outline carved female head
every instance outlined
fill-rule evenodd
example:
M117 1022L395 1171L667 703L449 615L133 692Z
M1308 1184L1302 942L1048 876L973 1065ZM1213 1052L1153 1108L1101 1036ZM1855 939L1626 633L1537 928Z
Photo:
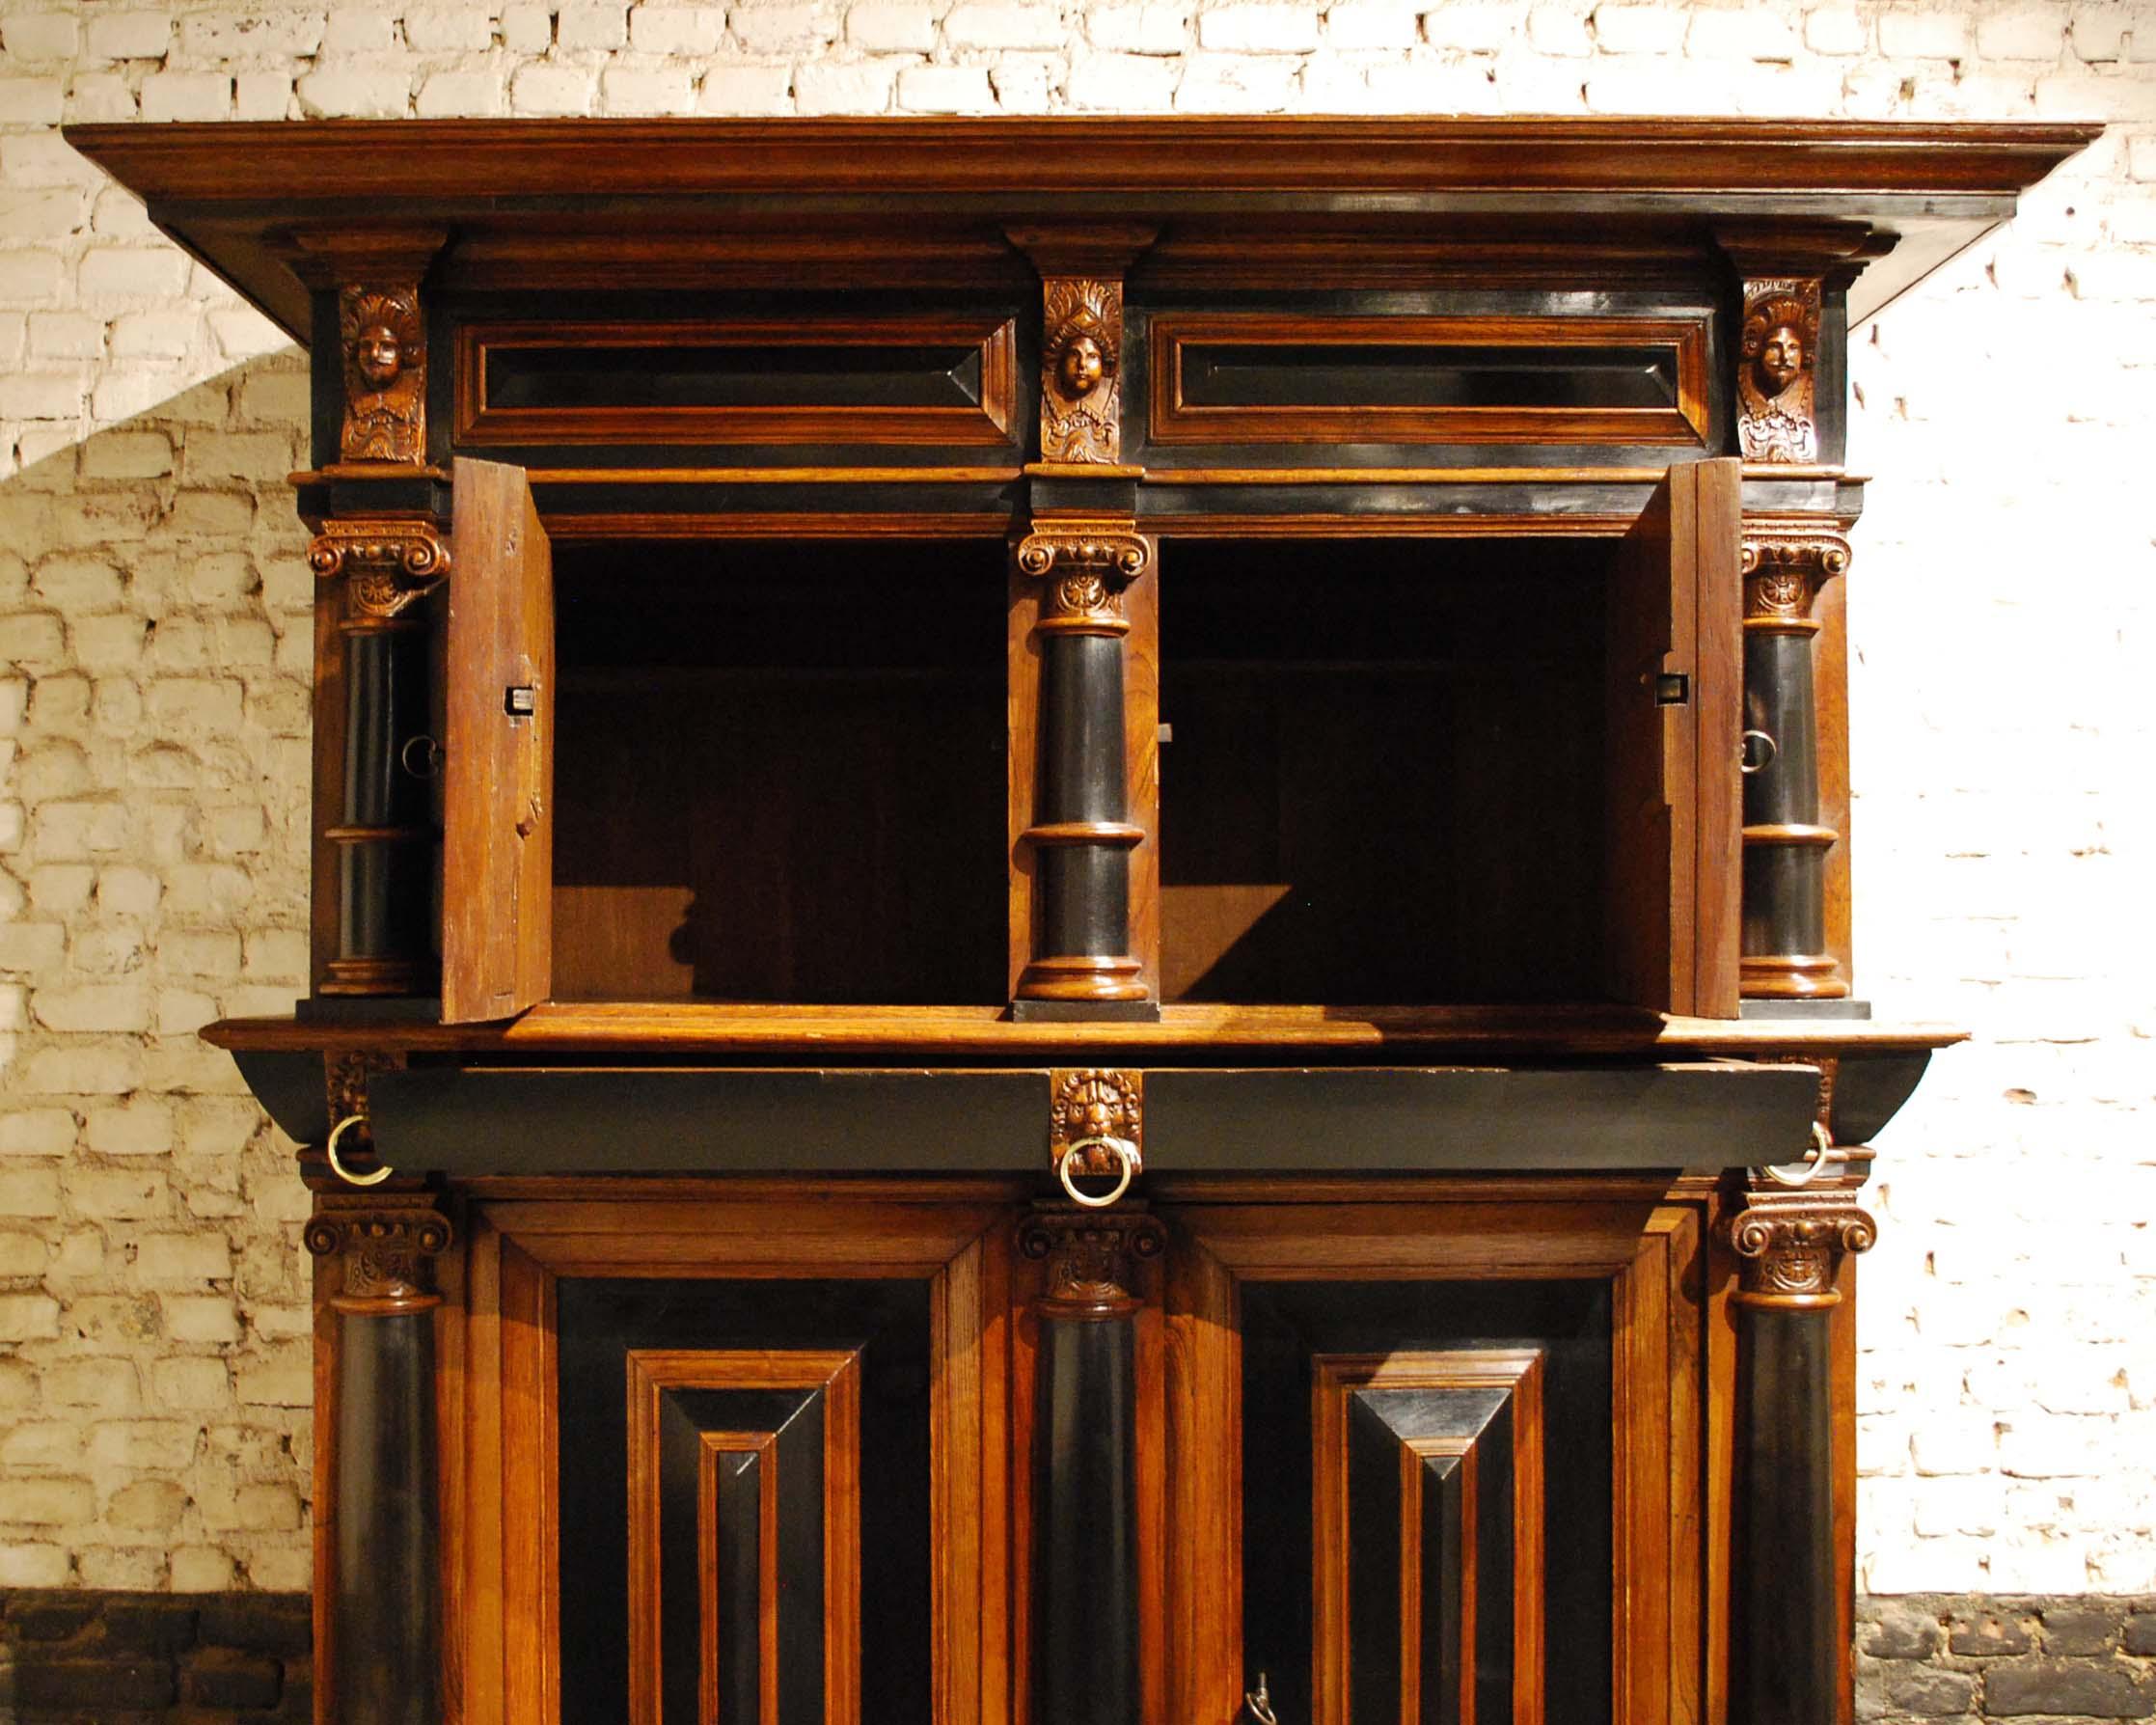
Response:
M378 390L386 388L396 379L402 368L402 353L396 333L384 322L376 322L361 330L354 350L354 363L360 374L369 387Z
M1105 370L1105 357L1098 341L1090 334L1080 330L1070 336L1063 344L1057 361L1057 376L1064 394L1074 399L1082 398L1100 385Z
M406 291L367 289L347 290L341 311L341 326L353 380L356 386L378 395L416 371L423 362L423 334L415 296Z

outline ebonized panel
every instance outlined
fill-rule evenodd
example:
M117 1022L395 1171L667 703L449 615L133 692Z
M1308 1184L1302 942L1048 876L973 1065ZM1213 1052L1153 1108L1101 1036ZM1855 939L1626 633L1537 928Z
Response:
M807 1725L860 1716L923 1725L931 1718L930 1308L927 1283L907 1281L629 1281L566 1278L558 1287L562 1718L621 1719L631 1691L632 1533L623 1513L624 1481L635 1482L637 1447L622 1410L636 1355L663 1355L672 1365L643 1368L646 1380L689 1380L656 1394L661 1669L656 1674L666 1725L696 1721L692 1702L714 1666L723 1719L741 1721L723 1697L742 1693L728 1674L746 1656L731 1640L704 1656L699 1600L721 1627L739 1623L751 1601L776 1597L776 1718L761 1705L750 1714L763 1725ZM755 1586L744 1547L725 1543L728 1504L718 1481L727 1453L757 1456L756 1495L777 1477L776 1521L765 1533L759 1494ZM855 1454L860 1569L853 1625L832 1609L826 1544L848 1510L826 1451ZM857 1634L860 1703L827 1695L827 1637ZM833 1357L848 1359L858 1386L853 1443L834 1438L840 1371ZM682 1550L715 1520L721 1531L708 1590ZM735 1464L732 1524L741 1529L750 1490ZM709 1486L700 1479L707 1448L716 1455Z
M1611 1313L1606 1283L1298 1283L1244 1281L1241 1284L1244 1654L1250 1671L1265 1670L1281 1719L1319 1720L1316 1604L1321 1536L1313 1500L1323 1452L1319 1418L1327 1357L1539 1354L1542 1441L1551 1462L1542 1484L1542 1574L1515 1578L1540 1592L1545 1652L1542 1677L1548 1725L1598 1725L1611 1719ZM1379 1401L1368 1410L1379 1429L1349 1427L1347 1469L1363 1471L1369 1515L1356 1518L1354 1477L1347 1478L1349 1576L1352 1636L1345 1636L1353 1720L1398 1718L1400 1507L1367 1474L1379 1430L1390 1434L1396 1492L1400 1430L1470 1438L1489 1459L1477 1472L1476 1515L1484 1560L1501 1573L1526 1546L1508 1504L1517 1431L1504 1411L1505 1397L1487 1384L1481 1399ZM1510 1673L1512 1620L1488 1608L1485 1575L1475 1617L1478 1720L1510 1721L1481 1679ZM1445 1658L1443 1575L1465 1571L1444 1561L1448 1486L1434 1481L1438 1563L1422 1566L1441 1593L1431 1615L1435 1644L1419 1650L1424 1720L1441 1720L1447 1684L1431 1682L1430 1654ZM1356 1568L1355 1542L1378 1539L1378 1562ZM1365 1632L1377 1637L1365 1670L1353 1647ZM1380 1688L1394 1699L1391 1710L1376 1705ZM1382 1564L1388 1543L1397 1562L1388 1574Z

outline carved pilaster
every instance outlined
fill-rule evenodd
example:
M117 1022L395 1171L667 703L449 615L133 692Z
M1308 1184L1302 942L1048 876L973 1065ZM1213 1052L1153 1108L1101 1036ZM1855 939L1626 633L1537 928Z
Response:
M1820 449L1815 368L1820 338L1821 281L1817 277L1754 277L1745 280L1737 396L1740 451L1745 459L1755 462L1807 464L1817 462Z
M302 1236L310 1253L341 1260L343 1286L331 1301L338 1311L368 1317L424 1310L440 1303L432 1285L432 1260L447 1249L452 1238L450 1222L422 1197L405 1204L387 1201L363 1208L323 1208L308 1220Z
M1123 347L1123 271L1156 234L1152 228L1112 227L1012 230L1009 237L1030 256L1043 280L1043 327L1040 362L1040 461L1053 467L1116 468L1121 460L1121 391Z
M1048 1283L1039 1304L1043 1316L1064 1321L1124 1318L1140 1303L1131 1289L1134 1263L1158 1257L1166 1244L1162 1224L1140 1210L1093 1211L1075 1206L1042 1204L1020 1226L1019 1245L1022 1255L1047 1264Z
M1759 1308L1815 1309L1835 1305L1841 1298L1835 1284L1843 1256L1869 1250L1876 1238L1876 1224L1848 1190L1802 1190L1752 1192L1728 1227L1731 1246L1739 1260L1738 1304Z
M339 310L345 398L340 444L341 458L347 463L380 463L418 467L425 458L426 343L417 281L345 285L340 288Z

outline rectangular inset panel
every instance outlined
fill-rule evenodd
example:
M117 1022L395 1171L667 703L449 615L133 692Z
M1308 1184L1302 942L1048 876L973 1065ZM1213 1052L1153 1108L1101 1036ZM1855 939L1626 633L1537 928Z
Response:
M629 1539L629 1716L634 1725L778 1725L800 1713L781 1698L821 1696L820 1718L840 1725L857 1719L860 1694L860 1351L633 1350L627 1356Z
M1491 1349L1315 1357L1313 1367L1313 1547L1316 1626L1313 1677L1319 1725L1396 1719L1403 1725L1535 1725L1542 1719L1542 1353Z
M1266 313L1163 313L1151 318L1149 442L1167 445L1371 444L1397 446L1469 444L1705 445L1708 442L1706 317L1325 316Z
M666 323L485 322L463 325L458 334L455 438L460 445L602 444L1004 446L1011 443L1015 395L1015 323L995 315L923 314L813 320L757 319Z

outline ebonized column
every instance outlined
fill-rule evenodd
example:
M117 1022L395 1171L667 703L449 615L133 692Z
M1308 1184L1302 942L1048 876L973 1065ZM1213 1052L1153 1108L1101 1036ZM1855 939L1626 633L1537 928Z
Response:
M1036 1358L1032 1518L1032 1716L1037 1725L1137 1725L1141 1701L1136 1479L1135 1298L1129 1292L1132 1260L1158 1255L1164 1238L1159 1223L1141 1213L1044 1205L1023 1225L1019 1244L1026 1256L1048 1261L1048 1288L1035 1306L1039 1337Z
M318 579L341 583L337 629L341 644L345 691L340 820L322 835L336 847L338 878L337 950L327 963L322 994L392 996L427 993L434 985L432 777L439 765L428 731L432 704L426 622L418 603L449 572L450 548L430 522L382 520L328 522L314 543L310 558Z
M1833 1725L1840 1718L1839 1648L1842 1597L1853 1578L1838 1572L1834 1537L1829 1310L1841 1301L1836 1282L1842 1255L1869 1248L1875 1226L1848 1191L1752 1192L1731 1226L1731 1243L1739 1259L1738 1318L1739 1378L1732 1716L1753 1725Z
M1818 715L1815 684L1814 644L1820 626L1812 612L1822 582L1846 572L1849 547L1835 523L1755 519L1746 523L1743 561L1746 584L1744 843L1740 992L1746 998L1820 999L1846 997L1849 989L1827 946L1827 854L1842 835L1820 822Z
M1038 521L1015 553L1020 573L1045 583L1036 632L1041 656L1033 821L1023 834L1034 861L1033 952L1016 986L1018 1014L1047 1016L1039 1007L1077 1006L1097 1017L1151 1009L1140 963L1130 952L1130 853L1145 833L1128 819L1124 652L1130 626L1123 591L1152 564L1152 543L1124 522Z
M308 1249L341 1261L341 1289L331 1300L338 1328L332 1502L327 1508L334 1556L329 1613L328 1681L339 1725L434 1725L442 1718L440 1571L433 1316L440 1298L428 1289L430 1259L449 1246L450 1224L423 1199L357 1208L322 1208L306 1225Z

